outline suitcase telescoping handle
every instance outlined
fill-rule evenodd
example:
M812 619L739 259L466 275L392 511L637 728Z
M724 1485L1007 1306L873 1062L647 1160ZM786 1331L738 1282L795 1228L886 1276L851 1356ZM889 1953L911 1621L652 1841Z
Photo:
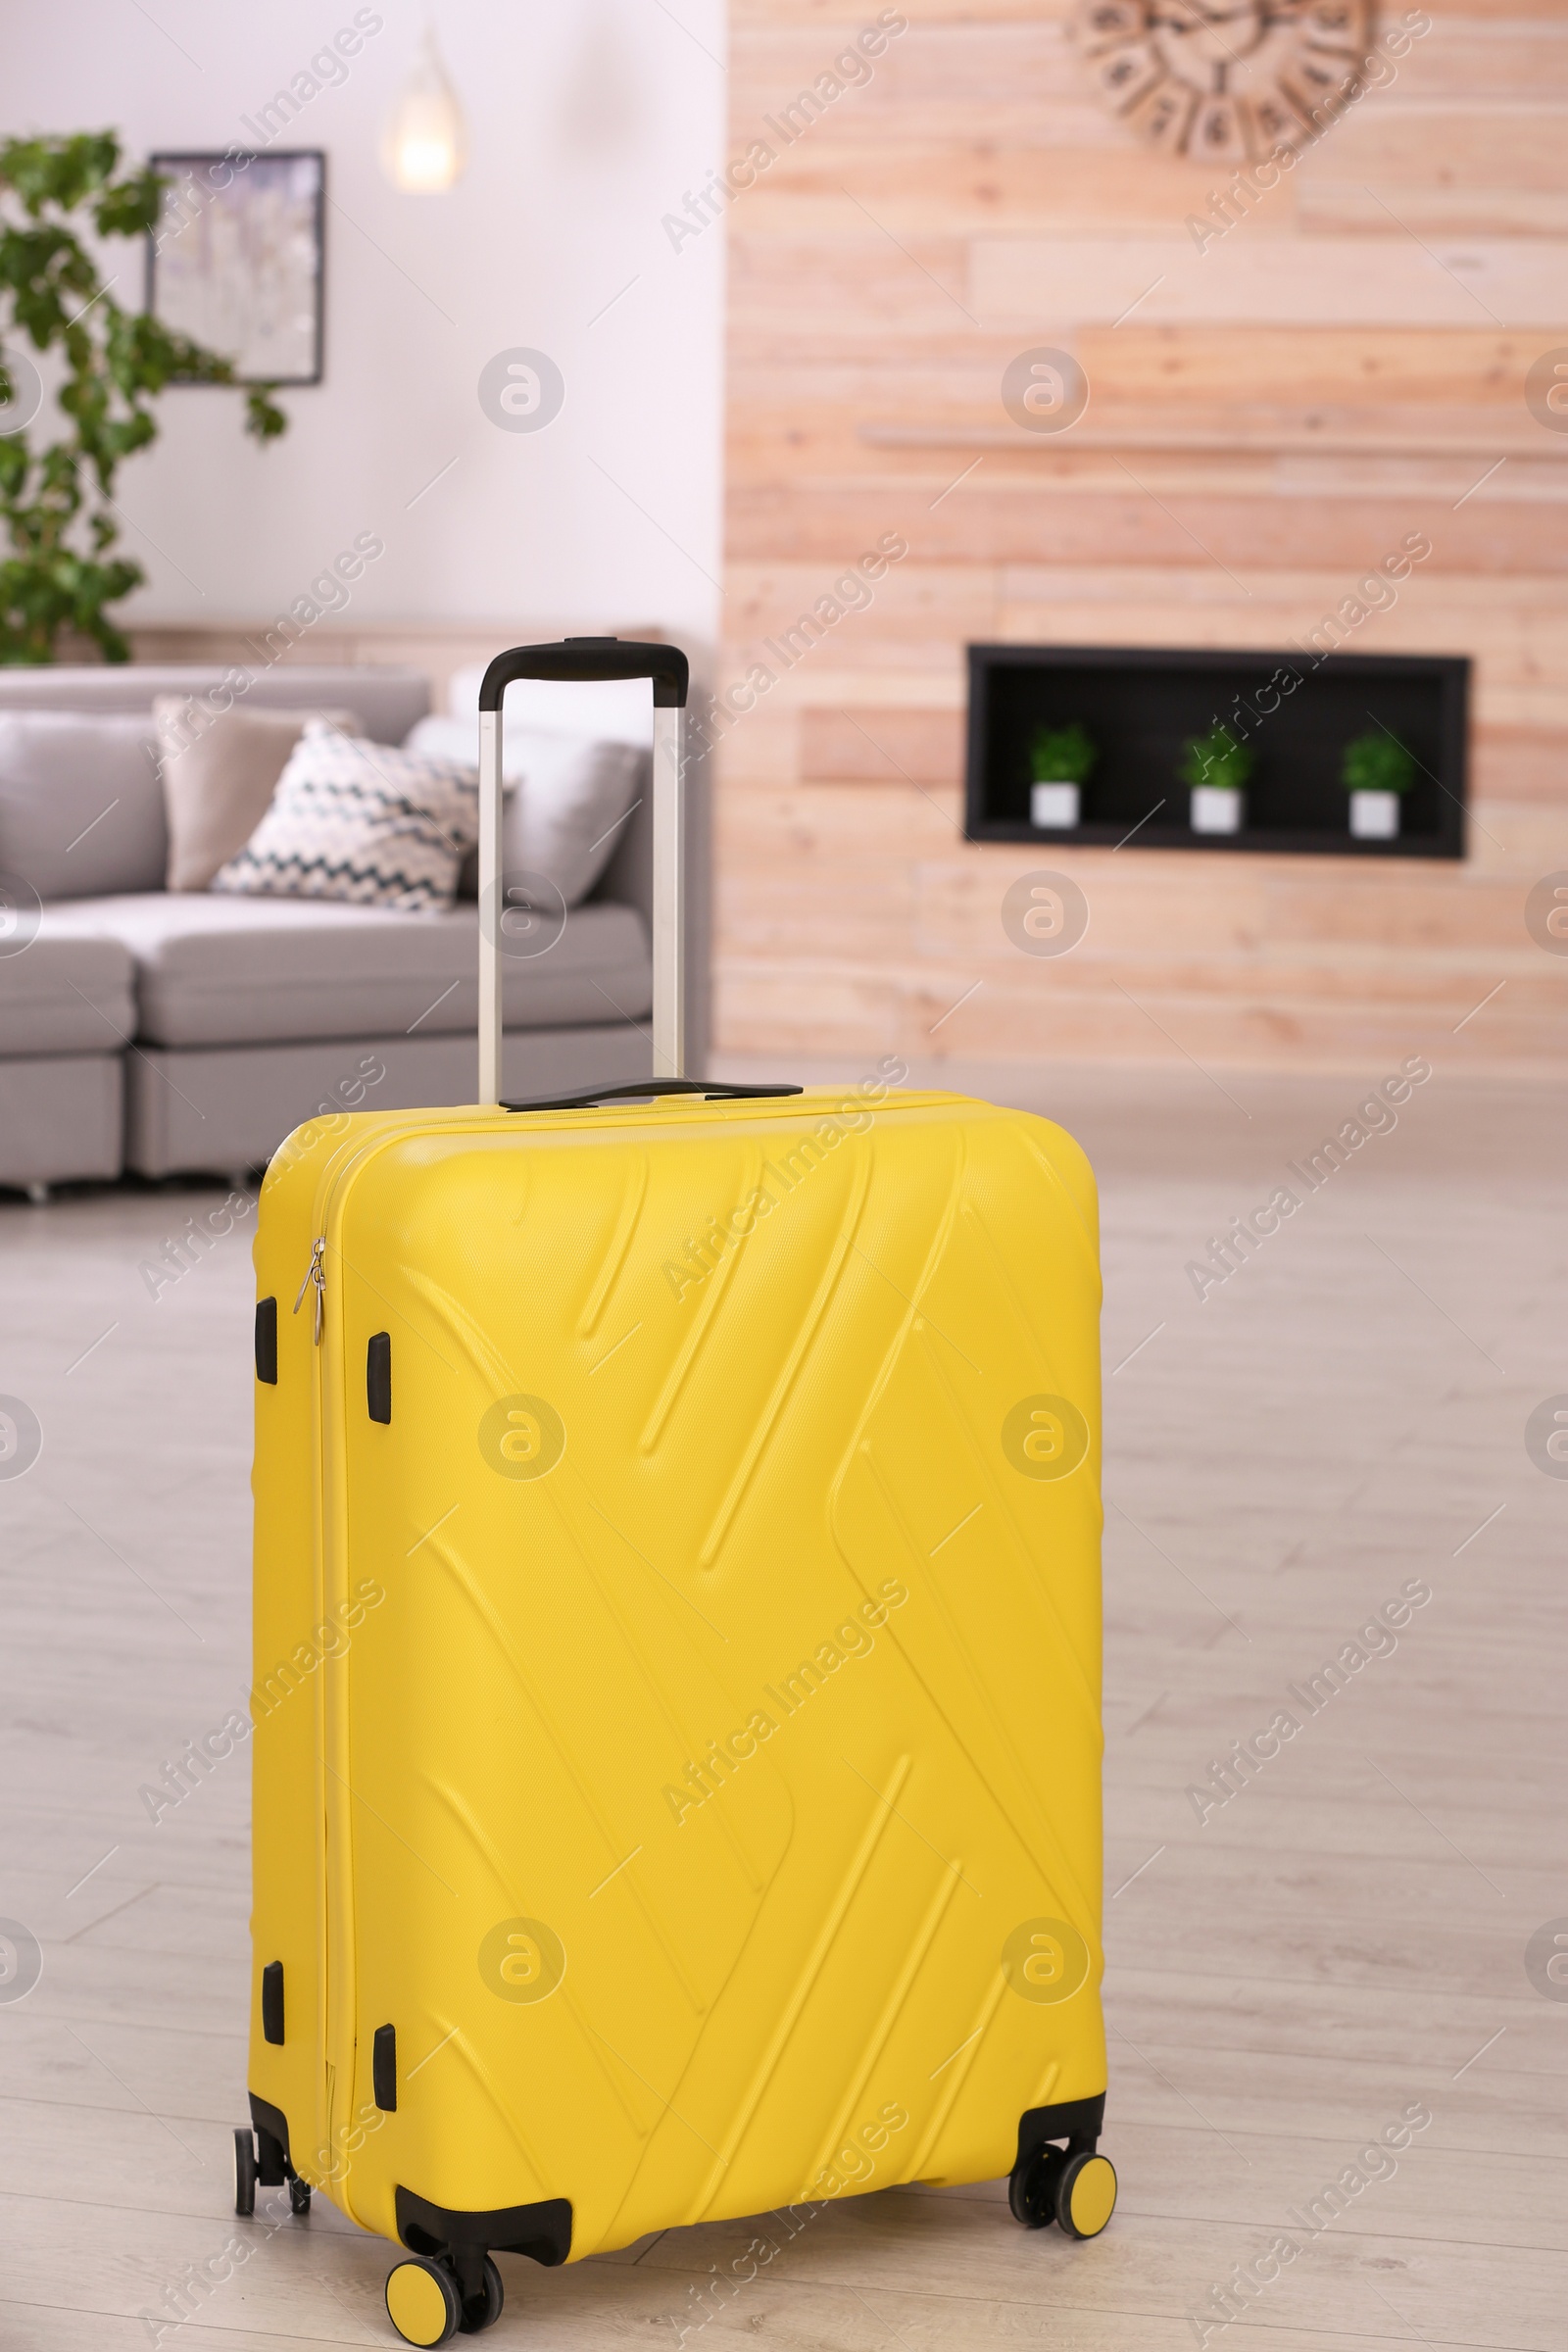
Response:
M689 684L687 656L672 645L588 637L510 650L495 657L486 670L479 695L479 1102L498 1103L501 1099L503 937L502 872L502 704L507 684L521 679L582 683L646 678L653 684L653 1075L680 1079L684 1066L685 826L684 821L683 721Z

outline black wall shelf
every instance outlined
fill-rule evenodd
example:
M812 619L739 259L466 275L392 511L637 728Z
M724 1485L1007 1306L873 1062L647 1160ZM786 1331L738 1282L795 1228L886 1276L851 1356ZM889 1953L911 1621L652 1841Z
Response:
M970 647L965 838L1062 847L1077 845L1374 858L1464 858L1470 663L1465 658L1278 653L976 645ZM1257 755L1247 794L1247 828L1232 835L1195 833L1188 822L1189 791L1175 773L1185 739L1205 734L1219 720ZM1399 834L1392 840L1355 838L1348 830L1348 795L1339 780L1346 743L1382 727L1396 738L1418 762L1416 785L1402 798ZM1081 720L1100 749L1099 762L1082 795L1082 820L1075 828L1036 827L1029 819L1030 741L1040 724L1063 725Z

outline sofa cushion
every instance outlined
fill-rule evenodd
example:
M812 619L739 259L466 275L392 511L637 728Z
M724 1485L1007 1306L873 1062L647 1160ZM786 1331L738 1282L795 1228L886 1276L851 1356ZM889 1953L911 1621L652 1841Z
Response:
M135 959L140 1037L165 1045L211 1045L476 1031L477 910L472 905L424 916L315 901L158 893L50 907L46 919L54 936L108 937L122 942ZM642 917L632 907L601 901L571 911L546 952L504 959L504 1019L508 1028L570 1026L646 1018L652 1000L651 961Z
M242 850L271 804L275 787L309 718L319 718L342 733L353 733L358 722L348 710L270 710L238 704L215 716L197 697L159 696L152 703L170 840L166 885L172 891L206 890L220 867Z
M336 733L318 719L309 720L272 794L270 805L247 844L212 879L213 892L344 902L418 914L451 906L465 853L477 837L476 772L456 762L429 759Z
M547 876L568 908L583 901L612 858L624 832L622 823L640 793L648 791L649 755L623 742L561 733L536 726L503 727L504 794L502 855L504 868ZM476 721L433 714L416 722L405 748L426 757L466 761L476 775ZM465 862L458 892L464 898L477 897L477 863L475 852Z
M43 901L161 888L169 851L151 710L138 714L89 715L60 710L0 710L0 871L20 875Z
M0 1059L20 1055L117 1053L134 1033L136 1021L132 957L123 944L111 937L54 936L47 909L38 931L20 952L0 955Z

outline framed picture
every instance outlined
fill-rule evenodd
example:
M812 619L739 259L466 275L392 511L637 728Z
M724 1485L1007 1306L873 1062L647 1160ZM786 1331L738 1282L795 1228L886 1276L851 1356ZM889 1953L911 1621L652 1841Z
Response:
M232 149L227 153L156 153L150 163L167 177L158 223L148 236L146 308L162 322L233 361L240 381L302 385L322 381L324 154L317 150L254 155Z

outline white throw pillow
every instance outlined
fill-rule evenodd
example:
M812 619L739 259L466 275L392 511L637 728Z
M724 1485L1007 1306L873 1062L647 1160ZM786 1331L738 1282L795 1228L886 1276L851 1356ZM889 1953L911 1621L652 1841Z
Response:
M270 806L243 850L220 868L210 886L215 892L331 900L415 912L441 910L451 906L464 856L476 838L477 793L474 769L339 734L319 720L311 720L279 778Z
M568 908L584 899L625 837L625 820L648 786L649 758L634 745L557 732L508 721L503 728L504 800L502 857L504 868L546 875ZM477 761L477 719L430 715L416 722L406 741L406 751L440 760ZM476 895L476 859L468 859L459 895Z

